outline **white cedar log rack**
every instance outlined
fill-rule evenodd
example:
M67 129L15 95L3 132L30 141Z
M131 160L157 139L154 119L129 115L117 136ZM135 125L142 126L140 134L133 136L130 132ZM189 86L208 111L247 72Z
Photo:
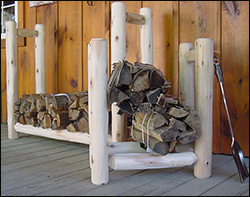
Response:
M57 130L37 128L30 125L23 125L19 123L14 124L14 102L18 100L17 77L17 36L30 37L35 37L36 89L36 94L45 93L45 37L44 26L40 24L35 25L35 30L21 29L16 29L16 23L9 20L6 24L6 51L7 73L7 87L8 139L18 139L18 132L50 138L86 144L90 145L90 154L91 180L93 184L99 185L108 183L109 177L109 167L115 170L132 170L165 168L182 167L194 164L194 176L198 178L206 178L211 176L212 160L212 117L213 95L213 40L208 38L199 38L195 40L195 46L191 43L181 43L179 46L179 97L186 99L186 104L195 108L199 113L201 124L201 134L195 142L194 152L170 153L164 156L156 156L149 153L140 147L138 142L121 142L124 132L124 125L123 117L117 114L118 108L116 105L112 105L112 135L108 136L108 124L107 87L107 40L102 38L93 38L88 45L88 85L89 119L89 134L85 133L73 133L66 130ZM141 63L153 64L153 44L152 21L152 9L144 7L140 9L140 14L128 13L124 3L118 2L114 2L111 6L111 63L124 60L126 59L126 23L140 25L141 43Z

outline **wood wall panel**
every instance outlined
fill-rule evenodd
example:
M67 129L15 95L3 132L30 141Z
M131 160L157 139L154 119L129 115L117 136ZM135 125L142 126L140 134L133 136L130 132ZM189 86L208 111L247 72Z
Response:
M109 10L109 2L105 1L94 1L93 5L86 3L88 2L83 2L83 24L82 22L83 30L83 55L82 53L83 59L83 90L87 92L88 86L88 60L87 56L88 52L87 47L88 44L92 38L106 38L108 42L109 40L109 23L110 19Z
M140 41L140 27L139 25L129 24L127 22L126 27L126 58L129 62L133 63L137 61L140 61L141 57L140 50L140 45L139 47ZM126 12L135 13L139 14L140 12L141 5L141 1L122 1L125 3L126 7Z
M179 31L180 35L180 43L193 43L198 38L212 38L214 42L214 50L216 55L219 60L220 58L220 52L221 54L220 47L221 49L220 42L220 11L221 3L218 1L181 1L179 10L180 14L179 15L180 27ZM220 92L219 85L217 81L215 74L214 76L214 93L213 98L214 96L213 105L213 140L215 145L213 147L213 152L219 152L220 150L220 97Z
M148 7L152 8L153 20L153 41L154 61L154 65L160 70L161 70L164 75L168 81L172 82L172 73L173 67L172 63L173 63L172 53L173 47L173 29L172 10L173 2L171 1L143 1L143 7ZM172 94L171 91L172 87L169 92L168 93ZM174 85L173 82L172 86Z
M231 119L233 130L235 135L235 139L240 145L245 155L249 156L249 1L228 1L222 3L222 65L224 79L223 83ZM221 153L231 153L231 137L224 105L222 102L221 109Z
M35 42L34 38L26 38L26 45L23 47L18 47L18 97L20 97L24 94L31 94L35 92L35 49ZM24 24L24 28L30 29L34 29L35 28L36 20L36 7L30 8L29 5L29 1L24 1L24 20L25 18Z
M37 24L44 24L45 28L45 65L46 89L46 93L57 93L58 91L58 36L57 38L58 33L57 26L58 28L57 19L57 3L53 3L55 4L49 4L37 7Z
M82 65L83 61L82 54L83 47L82 43L82 7L83 1L57 1L58 7L58 65L59 79L58 77L59 83L59 92L71 93L73 92L82 91L82 81L83 75L82 70L83 72Z

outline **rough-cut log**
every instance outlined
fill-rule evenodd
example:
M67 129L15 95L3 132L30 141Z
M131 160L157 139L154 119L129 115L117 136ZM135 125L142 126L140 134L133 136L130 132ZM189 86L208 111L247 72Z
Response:
M198 138L198 134L193 130L192 129L188 129L187 131L180 132L179 137L176 139L182 144L186 144L190 143L194 141Z
M36 116L32 117L30 117L30 120L29 118L31 125L36 126L38 126L39 122L38 124L38 120Z
M15 113L17 110L19 113L21 103L21 99L19 98L14 104L14 109Z
M66 128L67 130L71 132L75 132L79 131L78 127L77 126L77 122L72 122L74 123L70 123Z
M182 118L186 117L189 113L189 112L183 109L178 108L174 107L171 107L169 113L168 114L176 118Z
M79 98L79 107L81 107L85 106L88 102L88 95L83 95L83 96Z
M175 127L179 130L184 131L186 131L186 126L185 122L178 120L172 117L171 117L169 121L169 125L171 125Z
M178 142L176 139L172 141L169 146L170 146L169 151L171 154L173 152L175 147Z
M164 126L154 130L149 129L149 127L143 126L137 122L133 120L132 122L135 129L140 130L141 132L143 131L146 135L148 131L148 133L150 136L158 140L158 141L165 142L169 142L173 140L178 136L179 132L175 127L169 126Z
M51 102L52 106L53 106L59 111L63 111L68 110L68 97L65 95L61 95L57 96L53 96Z
M19 119L19 117L22 115L18 112L20 111L15 111L14 114L14 123L17 123Z
M78 97L74 100L69 100L69 108L70 108L74 109L79 107L79 98Z
M18 120L19 123L23 124L27 124L25 120L25 119L24 115L21 114Z
M117 102L119 105L122 101L126 100L130 99L129 98L127 95L117 88L116 87L112 87L110 91L109 97L109 101L110 103Z
M156 104L158 96L159 96L161 92L161 88L157 88L155 89L146 91L146 92L145 94L148 101L151 105L152 105Z
M150 76L150 89L155 88L162 87L164 85L165 81L165 79L161 72L155 69L151 71Z
M117 79L117 87L125 85L130 85L131 81L132 83L132 78L130 70L128 66L125 62L122 62L121 67L122 67L120 71L119 76Z
M68 111L59 111L57 114L55 120L56 118L57 128L55 129L62 130L60 129L65 129L70 123L70 121L68 117Z
M147 134L145 133L142 137L142 132L139 130L135 128L133 128L132 131L133 136L136 141L142 143L143 143L143 139L142 138L144 137L145 146L146 145L148 145L148 147L155 152L163 155L167 154L169 150L169 147L167 143L164 143L150 136L148 136L150 138L148 139L147 138ZM148 141L148 144L147 143L147 139Z
M170 142L176 139L177 137L180 133L176 127L172 126L165 126L155 129L155 132L159 134L162 141L165 142Z
M132 106L128 100L126 100L124 101L119 104L118 105L123 112L126 112L131 115L135 112L134 111L132 107Z
M21 114L24 114L25 110L27 110L25 111L29 110L30 102L27 101L27 99L29 95L22 95L20 109L19 110Z
M80 115L81 111L77 109L71 108L69 108L69 118L68 116L69 120L74 121L76 121Z
M38 112L37 116L38 120L39 123L40 121L40 124L42 120L44 115L48 112L46 111L41 111L43 112Z
M48 109L48 113L51 115L52 119L56 118L57 114L58 114L58 110L51 104L49 104Z
M158 113L148 113L148 114L140 112L136 112L134 115L136 122L139 122L137 123L142 124L142 123L144 119L144 125L145 127L149 126L150 129L153 130L162 126L165 124L168 124L168 122L164 117L164 116ZM150 121L148 124L149 119L150 117Z
M141 103L137 109L139 112L146 113L152 112L152 109L150 103L146 102L142 103Z
M143 102L145 95L145 93L143 92L129 92L129 95L130 101L133 105L137 106L141 103Z
M164 106L165 108L166 102L165 96L162 92L158 97L157 102L156 100L156 105L158 105L158 106L163 108Z
M177 153L186 152L193 152L194 151L193 148L192 148L190 143L188 144L182 144L178 142L177 142L174 148L173 152Z
M201 126L200 123L200 119L197 111L193 110L192 111L191 109L189 114L183 121L188 125L198 134L200 134L201 127L199 126Z
M89 121L89 116L87 111L83 110L82 112L82 116L88 121Z
M131 81L131 86L130 88L132 92L138 92L146 90L150 88L150 82L149 75L150 71L148 70L142 70L135 74L135 75L132 82Z
M41 124L41 127L45 129L46 128L51 128L52 124L52 120L50 114L46 113L47 114L44 114Z
M49 108L50 103L51 104L52 104L53 96L51 95L46 95L45 98L45 104L47 112Z
M80 118L76 125L77 125L77 126L79 130L80 131L89 133L89 124L88 120L87 120L83 117L81 118Z
M46 111L45 99L43 98L37 98L36 102L36 106L37 112Z

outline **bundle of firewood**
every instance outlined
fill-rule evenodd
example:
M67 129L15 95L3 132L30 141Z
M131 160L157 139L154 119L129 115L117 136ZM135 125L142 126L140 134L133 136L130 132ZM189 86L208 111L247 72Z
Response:
M76 92L78 93L64 94L66 93L56 94L37 94L23 95L15 104L15 121L24 124L32 125L36 127L49 128L56 130L66 129L71 132L81 131L84 132L89 132L88 119L88 96L87 92Z
M133 139L141 143L144 147L147 147L157 153L165 155L169 152L180 152L192 150L191 146L191 142L195 141L198 137L200 129L200 122L198 114L195 110L187 106L183 106L181 102L174 96L167 94L167 92L170 88L170 82L167 81L161 72L152 65L135 62L134 65L126 61L122 61L114 64L114 69L108 81L108 101L110 104L114 103L120 107L119 115L126 112L132 116L131 135Z

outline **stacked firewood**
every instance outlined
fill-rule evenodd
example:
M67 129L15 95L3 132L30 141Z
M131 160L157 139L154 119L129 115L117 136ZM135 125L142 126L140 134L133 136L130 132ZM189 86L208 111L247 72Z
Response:
M15 121L23 124L32 125L36 127L49 128L56 130L66 129L71 132L78 132L76 131L89 132L88 121L88 96L87 92L76 92L78 93L66 94L63 93L59 94L37 94L23 95L15 104Z
M108 101L110 104L114 103L120 107L118 114L126 113L130 114L132 118L131 135L133 139L141 143L144 148L148 148L157 153L164 155L170 152L180 152L192 150L191 143L197 139L200 131L200 122L198 114L195 110L187 106L182 105L178 98L166 93L171 87L170 82L167 81L161 72L152 65L144 64L137 62L133 65L127 61L122 61L114 64L114 69L109 79L108 86Z

